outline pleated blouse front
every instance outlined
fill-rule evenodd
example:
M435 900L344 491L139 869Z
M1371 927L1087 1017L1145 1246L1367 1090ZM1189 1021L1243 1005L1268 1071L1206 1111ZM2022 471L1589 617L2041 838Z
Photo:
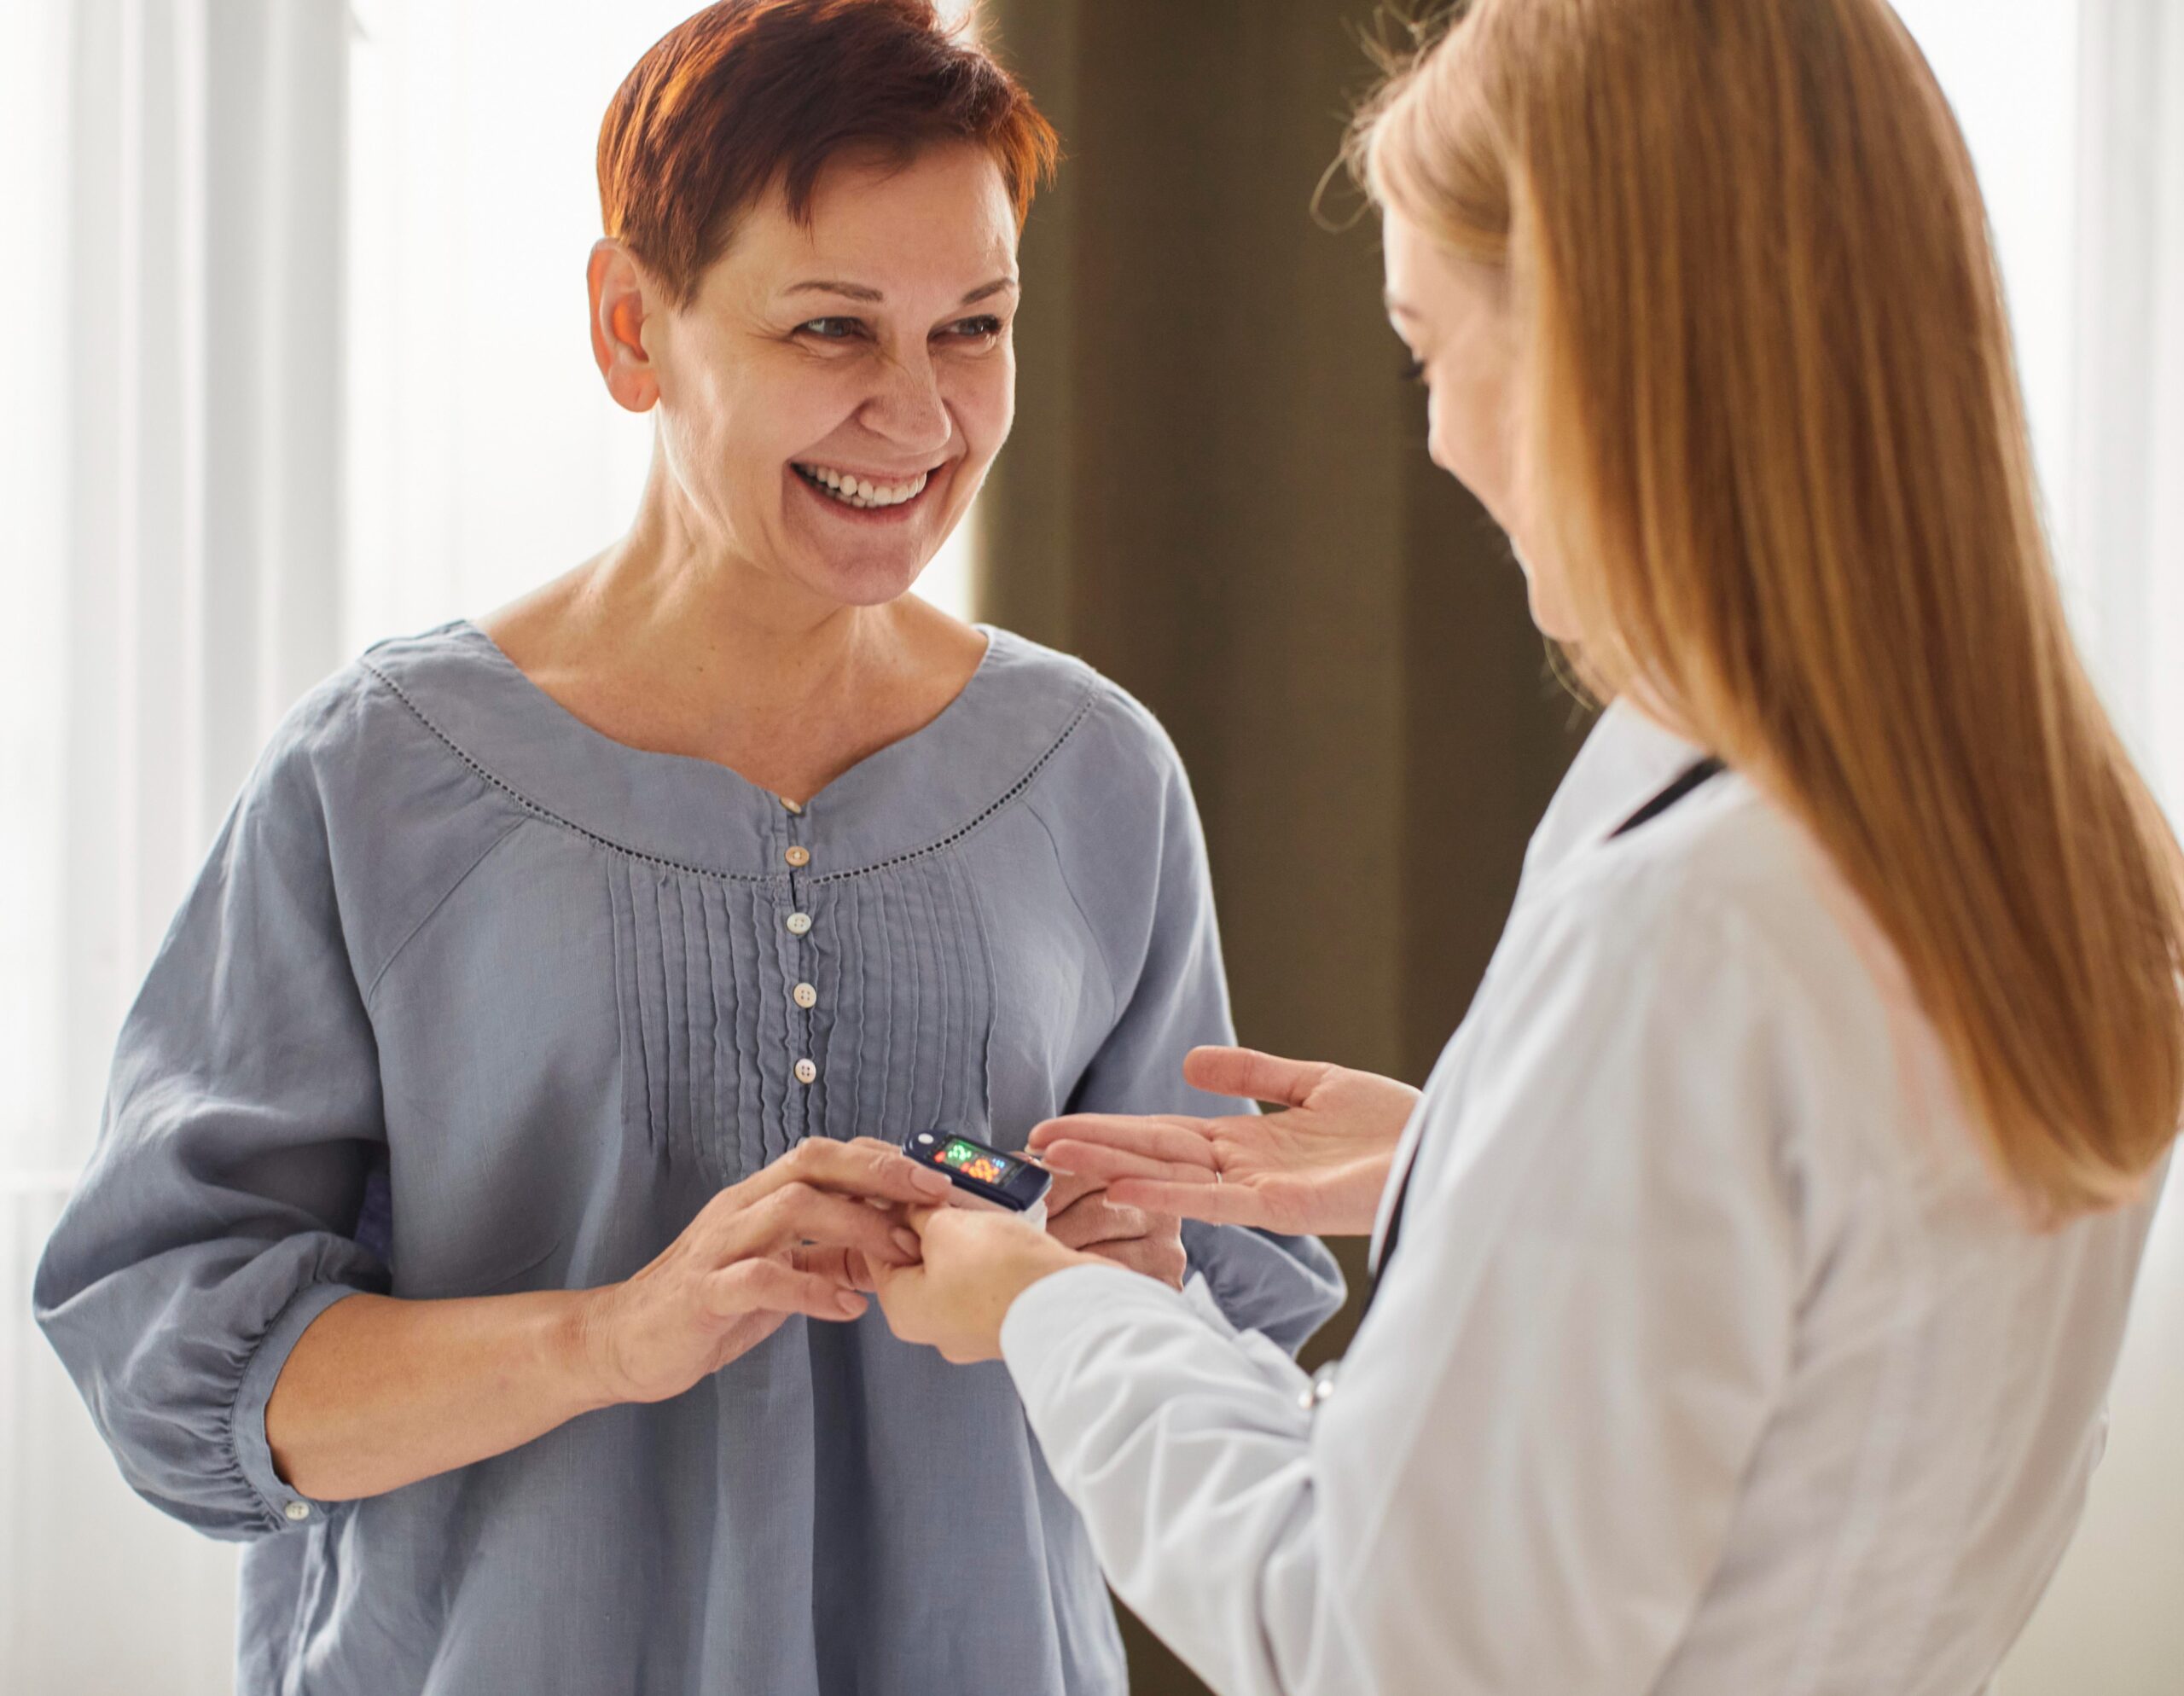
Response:
M541 692L472 624L374 648L291 713L240 799L122 1031L99 1149L40 1266L38 1311L134 1488L209 1534L245 1540L239 1687L245 1696L589 1693L1114 1692L1125 1684L1114 1623L1080 1523L1048 1476L1007 1376L895 1342L876 1312L851 1326L799 1321L678 1398L590 1414L510 1454L357 1503L302 1499L275 1473L264 1435L264 1403L296 1338L328 1304L360 1290L421 1298L591 1287L630 1276L676 1236L709 1197L812 1136L887 1137L943 1126L1008 1147L1058 1111L1233 1111L1181 1083L1182 1054L1232 1036L1201 836L1174 750L1143 708L1085 666L1000 631L964 693L930 726L862 763L799 810L712 763L635 751L586 728ZM1191 1225L1185 1237L1200 1296L1292 1349L1339 1301L1340 1279L1317 1243Z

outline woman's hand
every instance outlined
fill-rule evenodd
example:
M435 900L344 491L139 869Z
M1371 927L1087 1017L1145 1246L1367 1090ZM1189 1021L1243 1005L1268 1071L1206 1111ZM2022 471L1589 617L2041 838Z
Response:
M1038 1280L1074 1265L1096 1263L1020 1217L998 1210L938 1207L910 1211L907 1221L921 1240L921 1261L913 1265L874 1263L872 1270L881 1307L895 1335L907 1341L930 1345L952 1362L961 1364L999 1358L1001 1323L1016 1297Z
M1152 1211L1118 1201L1109 1194L1104 1182L1085 1176L1057 1172L1048 1195L1048 1231L1062 1245L1107 1260L1180 1290L1188 1269L1177 1215Z
M588 1292L579 1318L583 1350L603 1404L659 1401L680 1393L767 1338L791 1315L838 1321L859 1317L868 1305L859 1291L879 1268L913 1264L919 1254L917 1236L903 1223L903 1208L945 1199L950 1181L880 1141L812 1138L741 1182L718 1192L687 1229L652 1263L624 1282Z
M1396 1080L1322 1063L1301 1062L1239 1048L1200 1048L1186 1057L1185 1080L1205 1092L1282 1104L1281 1112L1204 1118L1174 1116L1077 1115L1047 1122L1032 1131L1029 1145L1049 1167L1106 1184L1109 1202L1182 1217L1295 1234L1366 1234L1371 1231L1396 1147L1420 1092Z

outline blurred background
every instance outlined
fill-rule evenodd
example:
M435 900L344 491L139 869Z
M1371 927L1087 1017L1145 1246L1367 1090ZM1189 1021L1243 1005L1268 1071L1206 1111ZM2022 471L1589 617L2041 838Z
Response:
M584 258L598 229L591 148L613 86L690 0L7 0L0 7L0 198L15 258L0 274L11 357L0 428L7 661L0 677L0 1689L37 1696L229 1690L235 1553L170 1525L127 1491L28 1315L31 1268L95 1135L106 1061L120 1014L259 743L292 700L373 639L488 610L607 543L633 508L650 438L602 393L586 343ZM1242 1035L1253 1044L1420 1078L1463 1012L1504 915L1525 839L1589 719L1552 679L1502 538L1424 453L1422 409L1383 318L1373 223L1329 229L1310 207L1365 72L1365 0L990 0L979 19L1063 131L1070 160L1025 236L1019 427L977 510L923 585L935 601L1084 655L1159 712L1188 760L1209 832ZM1995 221L2067 594L2113 711L2173 806L2184 799L2184 16L2172 0L1900 0L1968 133ZM2156 1230L2087 1523L2004 1676L2005 1696L2175 1696L2184 1679L2184 1231L2173 1213ZM1143 1693L1199 1688L1140 1633L1131 1644ZM1347 1315L1310 1352L1339 1352Z

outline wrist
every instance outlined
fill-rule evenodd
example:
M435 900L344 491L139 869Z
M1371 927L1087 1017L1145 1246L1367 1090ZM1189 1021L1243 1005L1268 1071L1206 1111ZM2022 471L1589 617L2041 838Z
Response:
M571 1292L550 1333L549 1344L559 1376L576 1405L573 1413L593 1411L634 1399L620 1382L612 1341L616 1295L621 1286L611 1285Z
M1011 1269L1003 1286L1001 1313L1004 1316L1018 1298L1035 1285L1059 1273L1080 1266L1106 1264L1100 1257L1086 1251L1072 1249L1048 1236L1025 1254Z

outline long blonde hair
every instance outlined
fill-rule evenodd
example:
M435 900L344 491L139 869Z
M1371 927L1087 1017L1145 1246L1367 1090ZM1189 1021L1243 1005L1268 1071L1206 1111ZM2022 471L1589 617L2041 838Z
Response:
M1642 683L1706 744L1794 807L1893 942L2009 1189L2035 1223L2052 1226L2135 1195L2184 1117L2184 857L2103 712L2069 634L2051 566L2004 305L1972 165L1948 105L1914 43L1884 0L1478 0L1434 42L1402 61L1359 116L1350 155L1369 195L1456 252L1504 267L1526 357L1523 467L1571 589L1580 676L1603 696Z

